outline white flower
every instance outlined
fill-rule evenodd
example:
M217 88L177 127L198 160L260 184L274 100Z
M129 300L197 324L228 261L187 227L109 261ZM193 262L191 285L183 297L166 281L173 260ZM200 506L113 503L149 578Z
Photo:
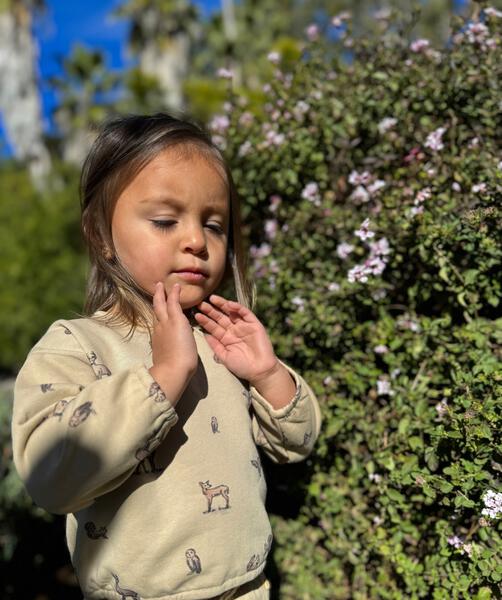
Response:
M384 180L377 179L372 183L367 187L367 188L370 194L375 194L375 193L386 185Z
M225 134L225 133L230 125L230 121L227 115L215 115L212 119L209 124L209 128L213 131L221 135Z
M368 202L370 199L370 195L364 186L360 185L355 188L355 189L350 196L349 199L353 201L364 203Z
M384 256L388 255L391 251L389 245L388 240L384 237L375 242L369 242L370 250L370 254L373 256Z
M502 171L502 159L497 165L497 169Z
M452 186L453 191L458 192L462 191L461 190L461 187L459 183L455 181L454 183L453 181L451 188Z
M357 265L348 271L348 279L349 283L359 282L366 283L368 280L368 276L371 272L363 265Z
M398 368L396 368L392 370L390 376L391 374L391 379L396 379L401 372L402 371Z
M318 38L319 34L319 30L316 24L310 24L305 30L307 37L310 41L314 41Z
M394 391L392 389L389 381L387 380L381 379L377 381L377 393L379 396L384 395L394 395Z
M448 411L448 407L447 409L448 404L446 398L443 398L440 402L435 405L435 410L437 411L439 419L441 419Z
M384 521L384 519L383 518L379 516L375 516L373 519L373 522L375 526L377 526L381 525Z
M439 127L439 128L429 134L426 140L424 145L434 151L441 150L444 146L442 142L442 137L447 129L443 127Z
M495 9L496 8L490 7L488 7L484 9L484 13L490 17L502 18L502 12Z
M238 152L238 156L243 157L241 156L246 156L249 152L251 150L252 146L251 141L247 140L240 146Z
M276 219L266 219L264 227L266 237L271 240L275 238L277 231L278 227L278 223Z
M301 194L301 197L317 205L320 203L320 197L318 185L316 182L311 182L306 185Z
M307 114L310 109L310 105L305 102L306 101L301 100L296 103L296 104L292 110L293 113L296 119L299 121L302 119L305 114Z
M340 285L339 284L335 282L332 282L328 284L327 289L332 292L337 291L340 289Z
M267 55L267 59L272 63L277 65L280 61L281 57L281 54L280 53L276 51L272 51Z
M371 182L373 178L371 174L367 171L360 173L354 169L350 174L348 179L350 184L355 185L360 185L358 184L366 185Z
M455 535L447 538L447 542L451 545L458 549L459 548L463 545L463 540L457 536Z
M369 230L370 222L369 218L366 218L360 226L360 229L354 231L354 234L362 240L364 241L364 240L369 238L374 237L375 233L374 232Z
M371 482L372 481L373 481L377 483L381 481L381 475L377 473L370 473L368 476Z
M351 15L352 14L348 11L344 11L336 15L334 15L331 22L334 27L341 27L344 21L350 19Z
M471 191L473 193L478 193L483 194L487 192L487 187L486 183L483 182L483 183L476 184L472 186Z
M281 202L281 198L279 195L275 194L270 197L269 208L270 212L276 212L277 209Z
M420 204L431 197L432 193L430 187L425 187L427 188L424 188L418 192L414 201L415 206Z
M343 260L347 258L349 254L353 251L354 247L354 246L345 242L343 242L337 245L336 251L337 255Z
M410 216L414 217L415 216L424 212L424 207L422 206L414 207L416 206L412 207L411 207L409 211Z
M378 128L379 133L382 134L394 127L397 123L397 119L389 117L386 117L379 122L377 126Z
M486 39L489 33L488 29L485 24L478 22L473 23L469 23L466 29L466 35L469 42L474 43L478 43L482 45Z
M217 134L211 136L211 139L214 145L223 150L225 150L227 145L226 139L222 136Z
M498 493L492 490L487 490L483 496L483 500L485 507L481 512L482 514L491 518L497 518L502 511L502 493Z
M402 316L404 317L400 317L397 321L397 326L402 329L408 329L414 332L420 332L421 328L418 322L415 321L407 316Z
M244 126L248 126L249 125L253 122L254 118L254 116L248 111L244 111L241 115L239 119L239 124Z
M430 41L426 39L418 39L413 41L410 45L410 50L413 52L418 53L423 51L430 47Z
M266 141L269 145L272 145L279 146L284 143L285 139L285 135L281 133L279 133L275 131L268 131L265 137Z
M369 257L364 264L365 268L367 268L372 275L378 275L382 274L385 269L387 263L379 257Z
M232 70L225 68L219 68L217 72L217 76L224 79L232 79L234 74Z
M294 296L291 300L291 303L296 306L298 311L303 312L304 310L305 301L302 297L298 296Z
M375 353L379 354L383 354L388 352L388 347L385 345L380 344L380 345L375 346L373 349Z

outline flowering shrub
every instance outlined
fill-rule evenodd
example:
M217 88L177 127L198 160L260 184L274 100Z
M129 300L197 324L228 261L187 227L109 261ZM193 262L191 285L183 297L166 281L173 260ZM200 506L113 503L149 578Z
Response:
M274 560L278 567L281 599L448 598L498 598L502 573L500 560L502 448L500 442L502 375L502 321L500 317L501 215L502 166L497 137L502 129L500 93L501 63L501 12L478 6L469 22L455 21L449 47L435 50L427 40L410 40L411 25L383 17L381 36L376 39L351 39L349 14L335 15L327 32L314 25L307 30L304 56L292 73L282 73L280 57L272 56L277 75L264 91L263 111L247 105L245 99L230 94L225 115L214 121L214 133L228 155L245 209L259 299L258 312L272 331L278 354L305 374L323 404L324 424L320 441L307 466L276 471L269 488L276 507L287 506L289 498L305 497L296 517L277 510ZM339 56L351 52L345 63Z

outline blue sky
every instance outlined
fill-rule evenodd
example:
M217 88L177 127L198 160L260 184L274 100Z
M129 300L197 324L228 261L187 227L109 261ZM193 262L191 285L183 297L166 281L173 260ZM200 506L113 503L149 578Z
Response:
M129 24L124 20L111 17L111 13L124 0L46 0L47 10L37 17L34 23L34 33L38 43L39 58L38 62L39 78L42 84L41 88L44 118L44 129L50 132L52 125L50 117L56 104L56 96L46 83L48 77L59 74L61 71L57 57L67 55L75 43L80 43L92 48L98 48L105 52L107 64L112 70L125 66L130 60L127 54L126 42ZM222 0L195 0L194 3L200 7L202 14L206 15L219 7ZM10 156L10 149L4 134L2 120L0 114L0 156Z
M49 132L52 128L51 115L57 101L54 93L46 83L49 77L61 73L57 57L67 55L75 43L81 43L91 48L98 48L105 52L107 64L113 70L127 65L130 60L127 54L126 44L128 25L125 20L111 17L111 12L124 0L46 0L47 10L35 20L34 31L39 47L39 77L41 86L44 120L44 129ZM221 6L221 0L193 0L200 8L205 16ZM8 156L11 152L4 134L0 113L0 156ZM469 0L454 0L457 7L464 5Z

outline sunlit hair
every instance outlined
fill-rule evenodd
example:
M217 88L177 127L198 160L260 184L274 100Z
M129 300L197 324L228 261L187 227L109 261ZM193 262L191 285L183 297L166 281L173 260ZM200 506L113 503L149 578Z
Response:
M158 113L150 116L132 115L113 118L103 125L83 165L80 183L81 221L83 236L89 252L90 264L84 308L84 316L91 316L97 311L105 311L104 315L94 316L99 320L103 320L110 325L130 325L129 336L137 326L151 330L153 322L152 295L137 284L117 257L113 243L111 226L114 207L121 193L139 172L144 167L161 152L168 149L175 152L182 159L196 155L204 157L218 169L226 181L229 199L230 215L226 268L222 284L232 277L237 301L251 309L253 304L252 287L246 276L246 262L242 246L239 200L230 171L220 151L213 143L209 135L198 124L163 113Z

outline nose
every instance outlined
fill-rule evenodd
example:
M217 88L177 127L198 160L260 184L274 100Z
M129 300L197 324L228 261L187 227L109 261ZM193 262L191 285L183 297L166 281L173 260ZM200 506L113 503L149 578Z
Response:
M206 242L206 238L204 230L200 225L195 224L191 224L184 227L181 243L183 251L198 255L205 253L207 249Z

